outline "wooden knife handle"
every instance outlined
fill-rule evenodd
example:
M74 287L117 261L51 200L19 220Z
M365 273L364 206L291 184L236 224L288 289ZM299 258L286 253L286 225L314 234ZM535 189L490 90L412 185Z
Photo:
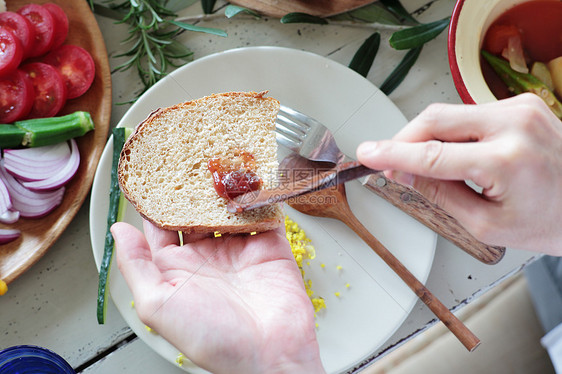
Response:
M382 173L378 173L368 177L364 185L372 191L406 213L413 217L475 258L486 264L496 264L502 259L505 253L505 247L493 246L483 243L475 238L454 218L441 208L427 200L423 195L413 189L395 182L387 178Z

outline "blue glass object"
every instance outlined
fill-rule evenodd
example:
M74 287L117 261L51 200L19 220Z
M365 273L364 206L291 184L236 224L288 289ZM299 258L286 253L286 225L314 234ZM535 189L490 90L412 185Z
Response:
M29 345L22 345L8 348L0 351L0 374L76 374L72 368L64 359L54 352L41 347Z

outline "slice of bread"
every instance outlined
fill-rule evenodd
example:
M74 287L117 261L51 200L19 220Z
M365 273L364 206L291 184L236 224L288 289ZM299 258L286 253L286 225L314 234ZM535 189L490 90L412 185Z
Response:
M218 195L214 186L212 175L208 168L209 159L218 157L225 160L241 152L246 152L253 156L255 163L253 172L263 180L261 188L270 188L275 185L278 165L276 140L274 131L279 102L273 98L263 97L267 92L232 92L217 94L153 111L135 130L126 142L120 156L118 171L119 183L125 196L142 216L160 228L188 233L247 233L267 231L283 224L284 216L281 205L277 204L238 214L229 213L226 208L228 200Z

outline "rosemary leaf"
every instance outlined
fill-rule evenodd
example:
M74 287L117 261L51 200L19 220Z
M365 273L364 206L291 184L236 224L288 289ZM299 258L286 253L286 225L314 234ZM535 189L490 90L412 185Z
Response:
M225 15L227 18L231 18L241 13L249 14L257 19L261 18L261 16L256 12L247 8L239 6L233 5L228 5L225 9Z
M296 12L292 13L289 13L283 16L279 21L284 24L295 23L300 23L323 24L328 24L327 20L323 18L304 13Z
M421 25L394 32L388 41L393 48L400 50L410 49L418 47L438 36L442 31L448 27L449 22L449 18L444 19Z
M168 58L175 59L181 59L185 61L189 61L193 60L193 52L189 48L175 40L170 40L172 41L163 48L163 52ZM173 66L176 66L171 62L169 63Z
M166 22L174 25L180 28L191 31L200 32L211 34L223 37L227 37L228 35L224 30L213 28L203 27L186 23L171 20L167 20Z
M367 39L365 41L358 50L353 57L349 65L350 68L365 77L367 76L370 69L372 65L377 53L380 45L380 34L377 32L375 32Z
M398 65L385 80L380 87L381 91L387 95L394 91L404 79L408 73L411 68L414 64L419 56L424 45L414 48L409 51Z

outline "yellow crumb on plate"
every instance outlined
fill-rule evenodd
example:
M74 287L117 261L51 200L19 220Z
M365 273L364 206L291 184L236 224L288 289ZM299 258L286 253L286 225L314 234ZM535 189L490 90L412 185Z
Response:
M0 279L0 296L1 296L7 293L8 289L7 283L4 280Z
M307 259L306 264L310 266L310 260L314 259L316 255L314 247L312 246L310 238L307 237L304 231L297 223L293 221L287 216L285 216L286 237L289 242L293 255L301 272L306 291L314 307L315 313L327 307L326 306L324 299L320 297L313 297L314 292L312 289L312 283L311 279L305 280L305 272L303 268L303 261Z
M187 357L182 353L179 353L176 358L175 361L178 365L178 366L182 367L184 363L184 359Z
M221 233L217 231L214 232L214 237L216 238L217 237L221 237Z
M145 325L145 328L148 332L156 334L158 333L153 329L147 325Z

